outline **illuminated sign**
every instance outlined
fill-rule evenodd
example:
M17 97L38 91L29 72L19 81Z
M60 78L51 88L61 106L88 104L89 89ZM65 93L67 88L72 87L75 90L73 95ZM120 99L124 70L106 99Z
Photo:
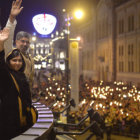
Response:
M54 29L56 25L57 21L57 20L54 16L47 14L39 14L35 16L32 18L32 20L34 27L38 33L43 35L47 35L53 32Z

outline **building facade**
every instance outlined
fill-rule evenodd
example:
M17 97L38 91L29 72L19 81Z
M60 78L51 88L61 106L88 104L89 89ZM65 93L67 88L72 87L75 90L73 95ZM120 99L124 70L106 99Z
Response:
M80 35L82 39L80 43L81 50L80 51L80 72L85 78L90 78L95 80L112 81L118 81L131 82L135 84L139 85L140 71L140 58L139 54L140 50L140 0L121 0L117 1L107 0L100 0L95 6L93 3L92 12L91 18L87 22L82 24L78 26L78 33L76 30L75 35Z
M123 79L125 81L136 83L139 85L140 85L139 79L140 79L140 38L140 0L131 0L126 3L121 5L115 9L116 15L117 27L116 25L117 30L116 41L117 50L116 48L117 56L117 80L121 80Z

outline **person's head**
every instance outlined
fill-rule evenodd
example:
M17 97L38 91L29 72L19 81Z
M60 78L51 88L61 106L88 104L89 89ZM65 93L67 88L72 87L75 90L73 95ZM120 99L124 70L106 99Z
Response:
M25 63L23 58L19 50L17 49L15 49L7 56L6 61L6 62L9 68L15 71L18 71L23 72L25 68Z
M30 37L29 33L22 31L21 31L17 33L16 38L16 42L15 40L16 45L16 49L17 47L23 54L27 54L26 53L29 47L30 43Z

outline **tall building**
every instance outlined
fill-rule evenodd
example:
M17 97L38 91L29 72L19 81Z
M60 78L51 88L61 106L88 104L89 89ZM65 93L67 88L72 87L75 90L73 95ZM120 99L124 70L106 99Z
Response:
M116 24L117 22L116 29L117 29L116 34L116 42L117 50L116 48L117 56L116 54L117 64L117 79L120 80L122 79L126 81L131 81L135 83L140 84L139 80L140 78L140 54L139 56L140 50L140 0L131 0L115 8L116 16Z
M91 11L91 18L82 24L78 25L78 27L74 30L72 30L72 36L80 35L82 39L80 43L81 50L80 51L80 69L81 69L80 73L86 78L90 78L96 80L113 81L117 80L118 81L132 82L138 85L140 84L139 80L140 76L140 55L139 57L140 48L140 0L101 0L96 3L94 3Z

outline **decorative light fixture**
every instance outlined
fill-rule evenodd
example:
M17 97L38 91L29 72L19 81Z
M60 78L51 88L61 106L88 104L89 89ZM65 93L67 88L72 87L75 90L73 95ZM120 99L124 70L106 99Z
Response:
M37 14L39 15L35 15L32 19L32 20L34 27L38 33L43 35L47 35L53 32L54 29L56 25L57 21L56 17L52 16L54 15L46 14Z

